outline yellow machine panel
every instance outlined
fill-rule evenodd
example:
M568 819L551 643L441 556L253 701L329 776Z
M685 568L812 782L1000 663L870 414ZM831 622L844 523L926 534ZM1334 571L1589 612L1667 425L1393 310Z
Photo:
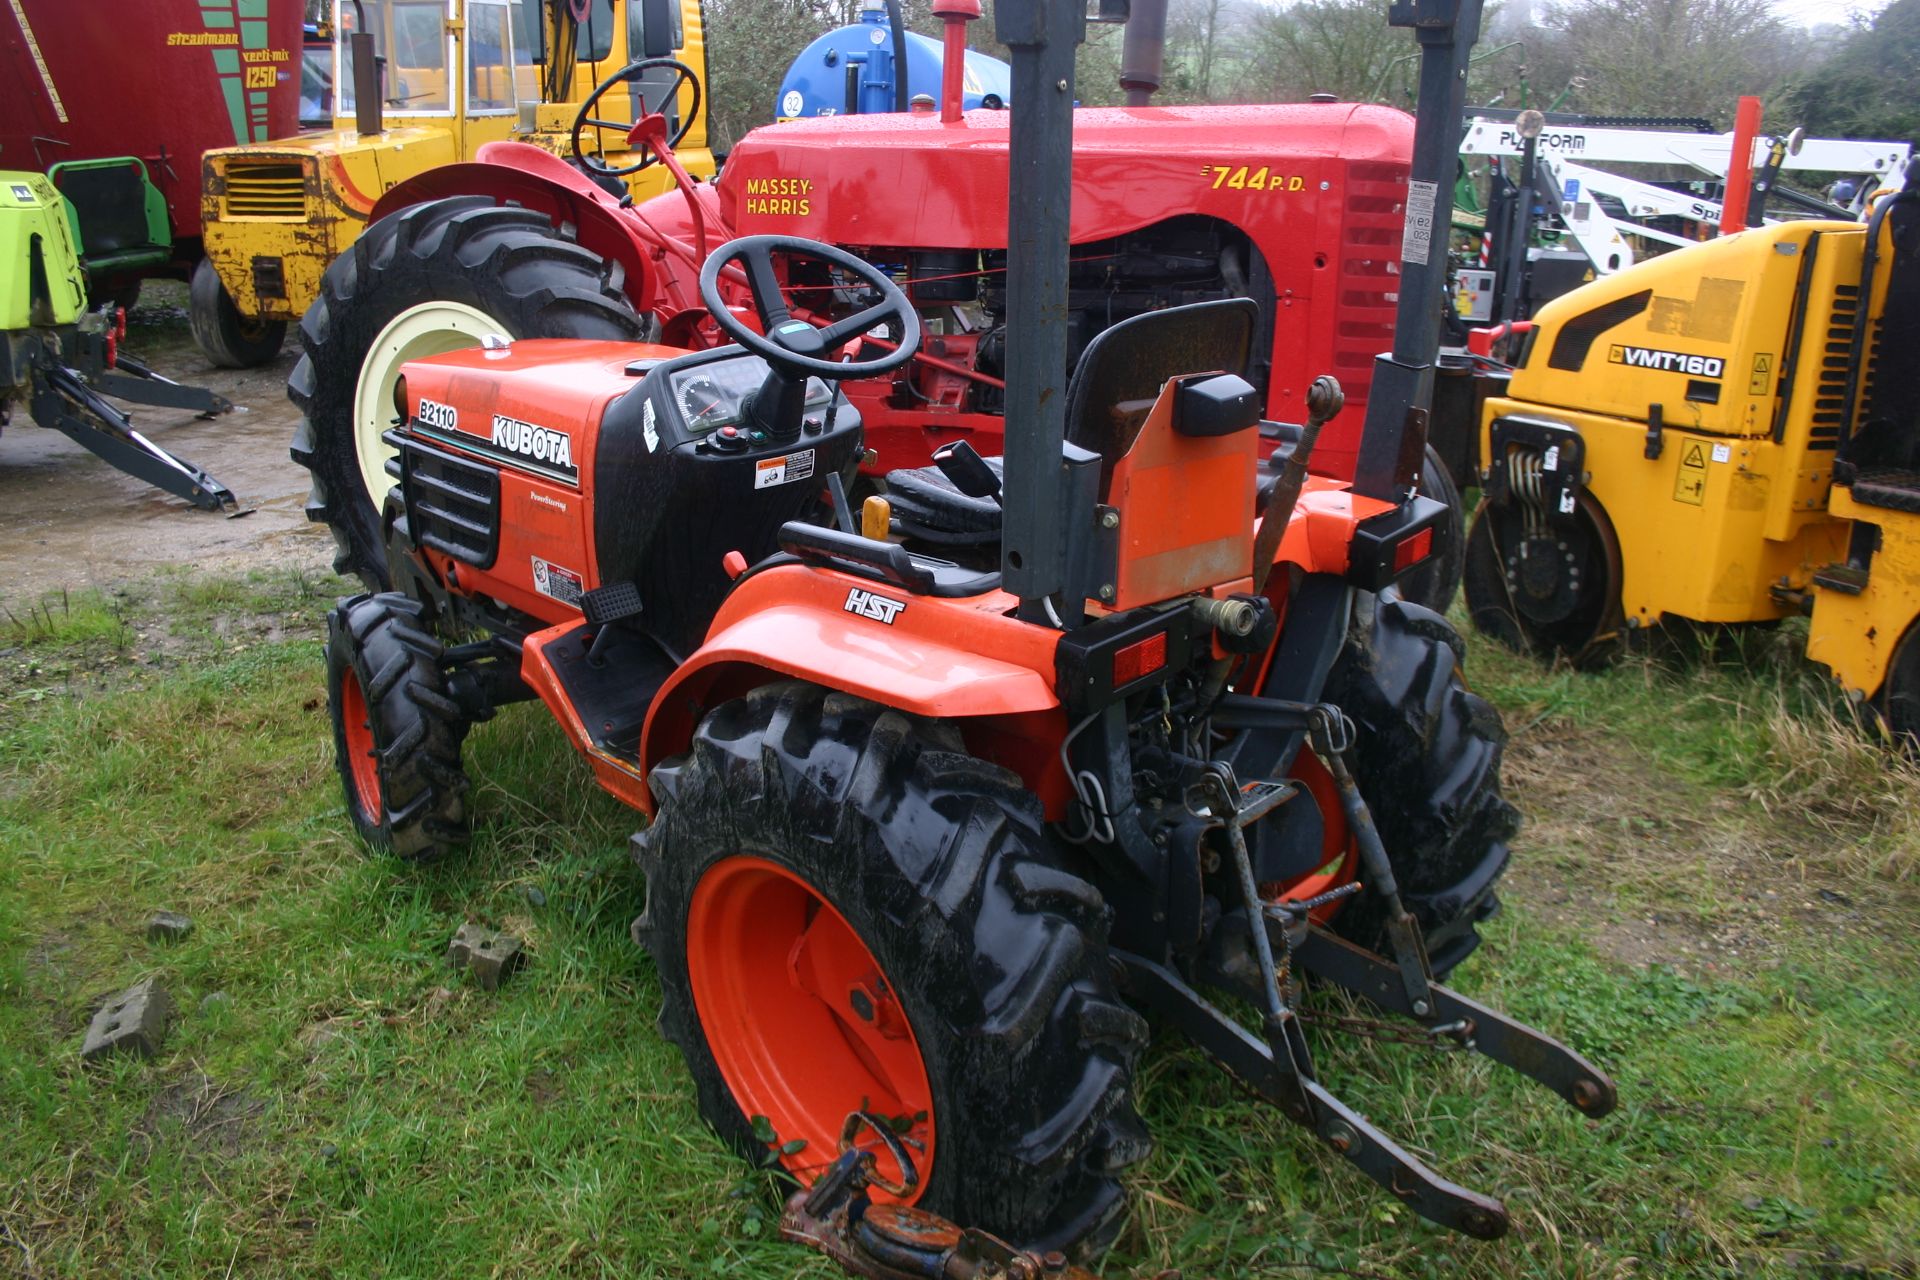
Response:
M1645 262L1568 294L1541 309L1503 396L1488 399L1481 433L1486 503L1469 540L1466 593L1476 625L1511 643L1581 659L1625 631L1674 617L1709 623L1741 623L1810 614L1809 650L1855 698L1873 698L1897 730L1920 737L1920 658L1910 651L1920 607L1920 370L1909 369L1911 336L1920 331L1920 259L1909 248L1920 225L1920 190L1883 200L1868 222L1800 221L1753 229Z
M1833 515L1869 526L1876 545L1864 590L1822 586L1814 596L1807 656L1828 666L1845 689L1855 697L1870 697L1882 689L1892 659L1920 616L1920 514L1859 504L1846 489L1834 490Z
M385 90L383 132L364 136L355 130L351 59L347 54L353 8L344 9L335 83L339 90L335 130L206 153L203 164L203 248L232 308L249 324L296 322L312 302L326 267L357 238L382 193L436 166L472 159L484 143L511 138L567 157L578 106L602 79L644 55L629 46L639 19L639 0L596 0L585 7L594 27L574 30L578 56L561 75L535 44L553 36L538 31L540 5L531 0L371 0L363 6L382 53ZM683 84L676 109L695 114L675 154L694 177L712 177L716 166L707 144L706 113ZM676 56L705 81L704 38L699 0L677 0ZM674 181L664 166L652 165L625 180L637 201L668 190ZM630 121L634 105L622 91L604 98L595 115L616 121ZM542 98L553 77L561 86L555 101ZM621 165L627 158L609 153L607 163Z
M1516 400L1645 422L1656 407L1666 426L1721 436L1762 436L1774 432L1774 403L1789 345L1797 292L1812 241L1820 239L1815 259L1828 272L1850 249L1852 275L1858 275L1860 225L1807 221L1753 230L1645 261L1558 298L1541 309L1525 361L1513 374L1508 395Z

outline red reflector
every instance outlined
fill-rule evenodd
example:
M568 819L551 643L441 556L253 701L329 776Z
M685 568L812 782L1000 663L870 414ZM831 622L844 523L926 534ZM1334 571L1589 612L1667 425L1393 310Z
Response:
M1393 569L1395 575L1432 555L1433 529L1429 527L1418 532L1397 545L1394 554Z
M1167 666L1167 635L1164 631L1153 636L1115 651L1113 663L1113 686L1117 689Z
M748 569L748 563L743 553L736 549L728 551L723 557L722 568L730 579L738 579Z

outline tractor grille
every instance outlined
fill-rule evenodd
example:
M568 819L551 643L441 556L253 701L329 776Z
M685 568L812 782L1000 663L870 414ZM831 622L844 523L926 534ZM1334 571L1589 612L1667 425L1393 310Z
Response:
M1407 193L1407 170L1400 164L1354 163L1347 165L1345 214L1340 242L1337 286L1338 308L1331 369L1348 388L1369 388L1377 355L1392 348L1399 285L1398 262ZM1364 410L1365 396L1348 395L1349 406Z
M225 213L229 219L284 219L298 220L306 218L306 187L303 168L298 162L228 164L226 171Z
M383 438L401 449L399 468L404 501L409 515L409 530L416 545L437 550L479 569L491 568L498 550L500 476L497 469L432 447L412 436L389 431Z
M1853 424L1843 424L1849 358L1860 311L1859 290L1855 285L1838 285L1835 290L1830 321L1821 351L1810 419L1809 448L1830 451L1836 448L1844 425L1850 430ZM1878 327L1874 326L1865 351L1866 368L1856 396L1855 412L1870 401L1879 345Z

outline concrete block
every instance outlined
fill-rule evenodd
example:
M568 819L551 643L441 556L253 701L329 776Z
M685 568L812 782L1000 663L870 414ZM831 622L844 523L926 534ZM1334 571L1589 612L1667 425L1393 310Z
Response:
M507 977L522 964L525 959L520 939L470 922L461 926L448 948L447 959L454 968L467 968L480 987L489 991L496 990Z
M170 998L157 979L149 978L112 997L93 1018L82 1048L83 1060L93 1061L117 1052L128 1052L149 1058L156 1053L164 1039L173 1010Z
M186 916L177 912L162 910L154 913L147 923L147 935L150 941L178 942L189 935L193 927L192 921Z

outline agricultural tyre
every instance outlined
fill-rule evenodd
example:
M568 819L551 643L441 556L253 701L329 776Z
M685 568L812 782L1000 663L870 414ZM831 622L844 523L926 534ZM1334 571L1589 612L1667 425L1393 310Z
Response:
M461 765L461 747L470 723L450 693L438 661L443 647L423 624L423 605L401 594L385 593L344 599L328 616L327 672L336 761L353 824L367 845L415 862L431 861L465 839L465 794L468 782Z
M202 258L191 277L189 296L189 318L192 335L205 357L216 367L234 369L254 367L270 362L278 355L285 337L286 323L241 316L210 259ZM137 299L138 285L136 281L133 294Z
M378 513L393 482L384 469L393 452L380 438L394 421L393 393L400 366L409 360L476 346L491 332L514 338L568 338L635 341L644 326L620 287L620 269L568 240L542 215L470 195L415 205L380 219L329 267L299 329L303 353L289 380L289 396L304 417L292 444L291 457L313 474L307 516L330 527L337 545L334 571L358 576L373 591L390 587Z
M1426 450L1417 490L1420 495L1442 502L1449 509L1445 520L1435 529L1431 556L1399 580L1398 586L1402 597L1442 614L1446 612L1461 584L1465 559L1466 529L1461 495L1446 465L1430 444Z
M1377 826L1405 903L1422 925L1434 972L1444 977L1479 945L1476 925L1498 910L1495 884L1509 861L1508 841L1519 827L1518 814L1501 793L1500 766L1505 736L1498 711L1464 685L1460 669L1461 637L1441 615L1389 593L1361 598L1348 643L1330 675L1325 698L1342 709L1355 725L1352 772ZM1386 948L1383 904L1364 890L1334 919L1338 933L1377 951Z
M1028 1246L1092 1255L1111 1243L1124 1217L1120 1173L1150 1149L1131 1097L1132 1066L1146 1039L1145 1023L1117 998L1108 971L1106 906L1094 887L1064 866L1043 835L1040 807L1013 774L965 754L956 732L801 682L765 686L708 714L689 751L657 768L649 780L660 807L653 824L633 842L648 885L647 907L633 931L655 960L662 989L661 1031L683 1051L705 1119L742 1155L807 1183L832 1161L844 1116L860 1107L897 1120L922 1179L905 1201ZM881 1173L898 1178L893 1158L880 1156Z

